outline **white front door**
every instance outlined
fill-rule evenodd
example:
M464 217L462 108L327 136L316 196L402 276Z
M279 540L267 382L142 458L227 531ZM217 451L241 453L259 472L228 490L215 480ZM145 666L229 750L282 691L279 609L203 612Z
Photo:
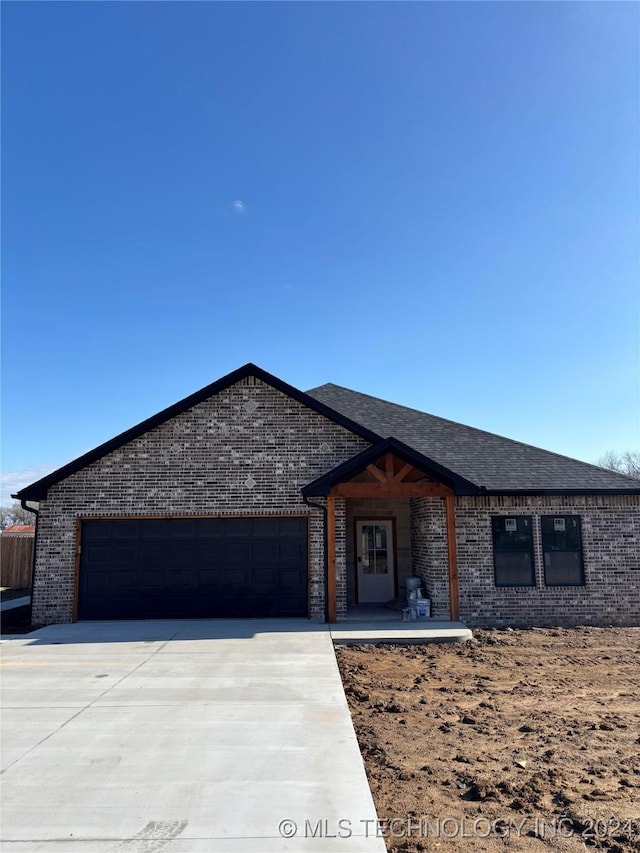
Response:
M358 602L386 602L394 597L394 564L393 525L391 520L372 520L359 520L356 525L356 548L357 562Z

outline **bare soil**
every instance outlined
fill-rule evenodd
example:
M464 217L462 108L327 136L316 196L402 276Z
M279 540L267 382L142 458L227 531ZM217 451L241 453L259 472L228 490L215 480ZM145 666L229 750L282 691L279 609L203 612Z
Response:
M380 830L390 851L563 851L605 850L615 853L640 849L640 629L582 629L477 630L471 643L416 646L366 646L337 648L337 657L380 822Z

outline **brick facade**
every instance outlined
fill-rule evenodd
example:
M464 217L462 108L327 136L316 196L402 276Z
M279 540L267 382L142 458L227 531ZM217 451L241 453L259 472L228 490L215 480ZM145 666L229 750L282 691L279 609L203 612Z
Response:
M47 499L41 503L39 522L33 604L33 622L68 622L72 619L74 592L76 521L79 516L196 515L309 513L310 517L310 614L321 618L324 613L324 518L321 510L312 510L302 500L300 488L368 446L368 442L251 375L137 438L49 488Z
M450 618L447 535L445 504L442 498L411 498L410 505L411 555L414 574L423 579L423 592L432 600L432 617L446 620Z
M369 446L369 442L254 376L247 376L51 486L40 507L33 603L33 622L69 622L73 616L77 521L78 517L303 514L309 517L309 615L324 617L324 511L304 504L299 489ZM461 618L470 625L640 624L640 495L574 497L457 497L456 506ZM396 520L398 564L401 584L411 571L422 578L436 618L449 618L449 596L445 508L441 498L336 500L336 578L338 618L345 616L354 574L352 525L355 516L393 516ZM534 519L536 587L496 588L494 581L491 516L525 514ZM545 587L540 544L540 516L546 514L575 514L581 517L586 585L580 587ZM321 497L313 501L325 506Z
M461 619L471 626L488 625L640 625L640 496L591 496L478 497L458 497L456 515ZM494 579L491 516L532 515L536 587L495 587ZM545 587L540 530L540 516L570 514L581 517L585 586Z

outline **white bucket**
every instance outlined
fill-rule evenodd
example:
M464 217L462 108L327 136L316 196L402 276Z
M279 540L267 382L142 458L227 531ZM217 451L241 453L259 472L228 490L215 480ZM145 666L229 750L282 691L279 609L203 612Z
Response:
M422 581L420 578L411 576L406 579L406 587L407 591L411 590L415 590L419 589L422 585Z
M422 599L417 599L415 604L416 608L416 618L419 620L425 620L430 618L431 603L430 599Z

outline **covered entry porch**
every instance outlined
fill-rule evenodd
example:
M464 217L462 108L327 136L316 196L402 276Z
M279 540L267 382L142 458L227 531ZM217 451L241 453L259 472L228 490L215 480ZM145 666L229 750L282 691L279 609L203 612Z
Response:
M422 578L424 592L432 601L432 617L459 622L458 574L455 523L455 495L459 489L476 491L476 487L426 459L395 439L389 439L369 448L306 487L305 494L324 498L326 502L326 619L331 623L358 618L358 611L364 611L364 619L377 611L380 619L386 620L385 604L392 602L391 618L402 619L402 602L406 597L406 578L412 575Z

